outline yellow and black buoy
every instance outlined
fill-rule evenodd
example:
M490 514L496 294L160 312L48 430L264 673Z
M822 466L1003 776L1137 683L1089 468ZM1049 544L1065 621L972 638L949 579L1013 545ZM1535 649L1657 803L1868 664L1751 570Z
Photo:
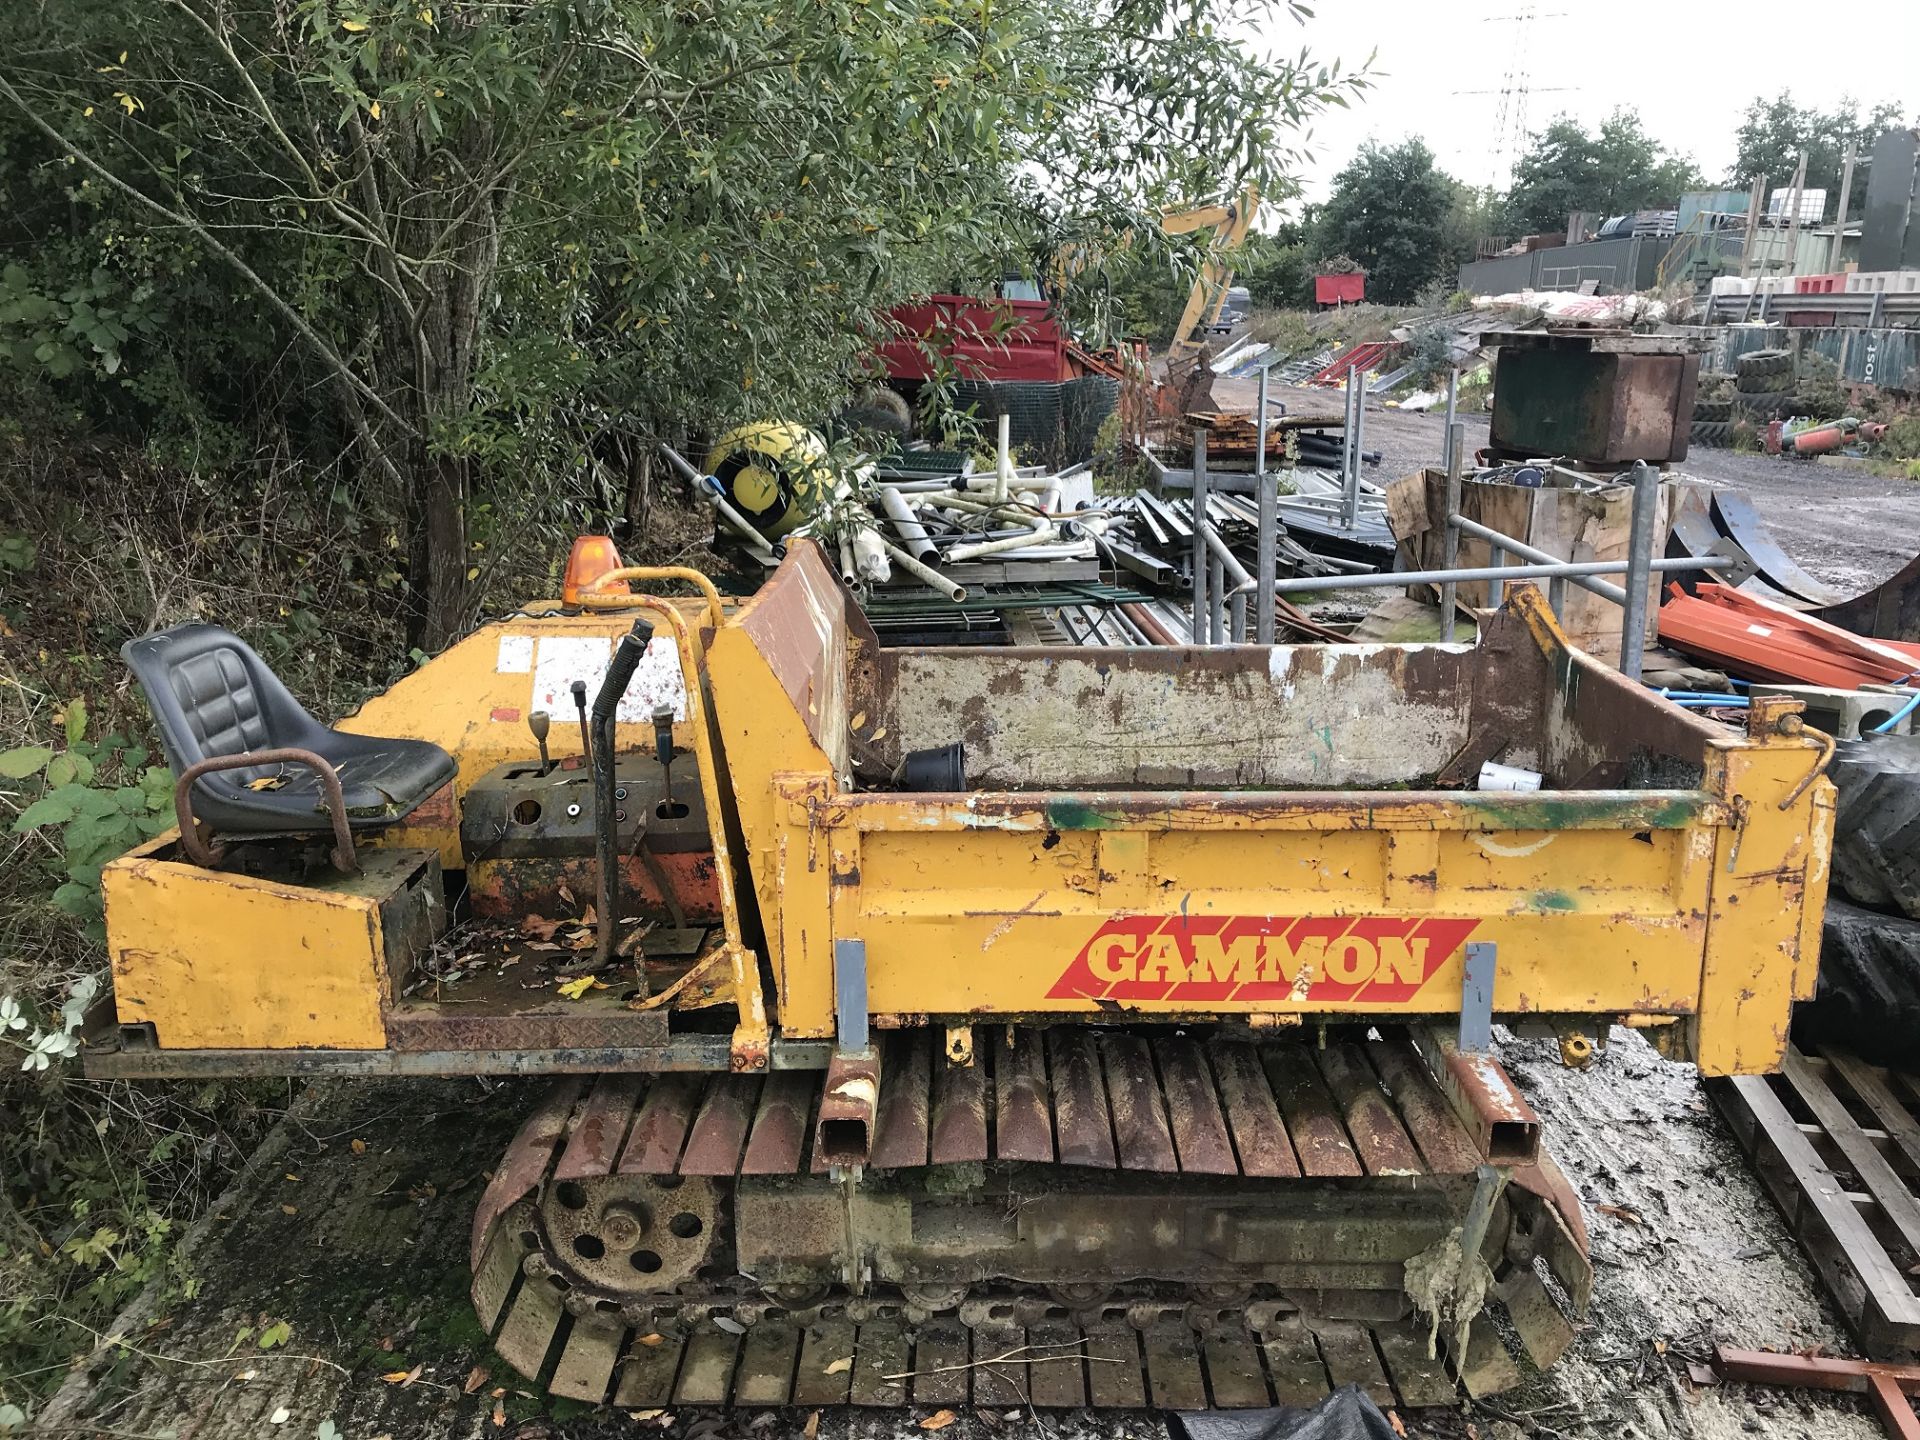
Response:
M747 519L761 535L772 538L788 533L805 519L809 504L829 482L825 444L816 433L796 423L762 422L739 426L720 437L707 453L706 470L720 482L725 499Z

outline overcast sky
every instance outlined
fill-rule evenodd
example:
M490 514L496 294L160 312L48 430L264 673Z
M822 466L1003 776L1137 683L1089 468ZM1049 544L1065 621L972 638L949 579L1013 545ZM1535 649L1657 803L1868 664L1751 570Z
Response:
M1350 111L1331 111L1313 126L1313 157L1303 178L1307 200L1323 200L1331 178L1369 136L1390 143L1414 133L1426 139L1444 170L1473 185L1505 179L1497 157L1500 90L1515 67L1517 46L1531 91L1526 101L1526 128L1536 132L1562 112L1593 126L1619 105L1637 109L1648 131L1667 148L1690 155L1710 179L1719 179L1734 160L1733 135L1745 106L1756 96L1789 87L1796 103L1826 108L1850 95L1866 109L1882 99L1902 102L1909 123L1920 106L1920 0L1845 0L1835 5L1777 0L1606 0L1534 0L1315 0L1315 18L1298 25L1281 10L1268 24L1267 42L1280 54L1310 52L1357 66L1375 54L1376 84ZM1813 25L1825 31L1818 44L1801 45L1792 38ZM1526 25L1507 19L1530 10L1536 17Z

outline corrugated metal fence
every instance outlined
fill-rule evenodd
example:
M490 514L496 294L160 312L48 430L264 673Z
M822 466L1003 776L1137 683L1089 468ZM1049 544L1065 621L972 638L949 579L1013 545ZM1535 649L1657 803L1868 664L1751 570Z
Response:
M1731 372L1739 355L1763 348L1787 348L1798 356L1816 352L1835 360L1842 380L1920 393L1920 330L1846 327L1794 328L1769 324L1714 328L1701 332L1712 340L1712 348L1704 359L1704 368Z

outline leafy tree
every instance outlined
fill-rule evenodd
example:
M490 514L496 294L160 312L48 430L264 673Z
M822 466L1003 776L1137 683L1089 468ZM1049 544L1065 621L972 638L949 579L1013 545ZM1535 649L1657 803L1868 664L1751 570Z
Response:
M1844 99L1831 111L1795 106L1789 92L1768 101L1757 97L1746 109L1736 134L1737 154L1727 183L1748 186L1757 175L1770 180L1769 190L1789 186L1803 152L1807 157L1806 187L1825 189L1836 207L1848 144L1855 146L1857 155L1849 207L1850 215L1862 214L1872 147L1881 133L1902 123L1899 105L1885 102L1862 117L1856 100Z
M24 181L23 217L0 233L0 335L15 363L49 384L89 383L131 412L183 329L206 359L173 383L247 425L263 372L282 377L276 423L298 430L305 448L345 456L354 482L392 502L417 642L431 649L461 631L476 605L486 525L533 476L644 465L653 439L770 415L818 417L855 381L890 304L950 275L1030 271L1064 239L1142 229L1155 204L1185 194L1283 187L1292 130L1357 84L1335 66L1268 60L1237 38L1238 0L1036 0L1012 6L982 0L527 0L129 0L121 5L45 5L20 14L0 66L0 174Z
M1389 304L1410 303L1431 282L1451 272L1443 234L1459 187L1437 167L1432 152L1423 141L1411 137L1389 148L1370 141L1336 176L1315 223L1315 248L1318 255L1344 254L1352 257L1368 273L1367 298Z
M1517 163L1505 206L1507 228L1518 233L1551 232L1564 228L1569 211L1578 210L1613 216L1644 208L1674 208L1681 193L1700 184L1698 173L1690 159L1665 153L1632 112L1616 109L1593 133L1568 116L1555 119L1532 143Z

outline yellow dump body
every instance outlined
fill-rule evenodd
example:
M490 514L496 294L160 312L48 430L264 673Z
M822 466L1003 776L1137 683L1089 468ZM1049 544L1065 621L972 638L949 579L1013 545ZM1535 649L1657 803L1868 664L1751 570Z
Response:
M1834 806L1819 739L1805 733L1733 733L1693 717L1568 646L1535 590L1521 589L1474 645L882 651L812 546L799 543L763 590L720 628L707 653L710 683L772 970L777 1034L819 1038L835 1033L834 941L863 941L867 1006L881 1027L1058 1017L1172 1019L1231 1016L1274 1025L1352 1015L1447 1016L1460 1012L1465 945L1494 943L1493 1012L1577 1024L1615 1017L1655 1027L1710 1075L1768 1070L1781 1060L1792 1001L1812 993ZM885 773L908 750L964 743L970 790L942 795L855 788L855 774ZM1485 758L1544 773L1538 793L1471 789Z

